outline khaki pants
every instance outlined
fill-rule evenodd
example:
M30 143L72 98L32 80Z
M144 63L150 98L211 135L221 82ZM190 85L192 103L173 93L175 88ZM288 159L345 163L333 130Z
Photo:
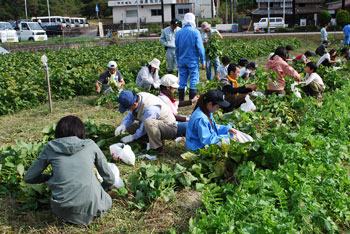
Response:
M144 121L144 126L147 133L147 134L151 149L157 149L161 147L162 147L162 140L175 138L177 130L177 123L175 122L172 124L165 124L163 121L156 119L149 118ZM127 129L127 133L133 134L139 129L140 125L138 122L134 122L134 123L130 125ZM140 139L144 140L144 136Z
M324 91L324 87L323 87L318 83L317 83L314 81L313 81L308 85L300 88L306 93L306 94L312 96L317 97L317 96L322 94Z

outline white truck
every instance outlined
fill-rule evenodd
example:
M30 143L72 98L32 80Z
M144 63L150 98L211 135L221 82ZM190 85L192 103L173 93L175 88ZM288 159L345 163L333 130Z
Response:
M288 24L285 24L285 23L282 17L270 17L269 26L270 24L270 29L280 28L284 28L288 27ZM268 26L268 18L261 18L259 22L255 23L254 24L254 32L256 32L262 30L266 28L267 30Z
M48 39L46 32L43 29L37 22L20 22L17 27L17 34L19 38L19 40L24 41L28 40L31 41L44 41Z
M11 42L18 42L18 37L15 30L13 28L10 23L6 22L0 22L0 43Z

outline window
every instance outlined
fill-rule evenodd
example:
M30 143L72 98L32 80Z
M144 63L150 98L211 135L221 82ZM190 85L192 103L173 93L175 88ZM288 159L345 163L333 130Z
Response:
M292 7L292 3L285 3L285 7L287 8L291 8ZM283 3L281 3L280 6L281 7L283 8Z
M276 19L272 18L270 18L270 22L276 22Z
M268 21L264 18L259 21L261 22L266 22Z
M26 23L23 23L21 24L22 30L29 30L28 25Z
M162 10L160 9L152 9L151 12L151 16L161 16L162 14Z
M137 10L127 10L126 13L126 17L137 17Z
M282 19L278 18L277 17L276 22L282 22Z
M178 14L184 15L185 14L190 12L190 9L188 8L179 8L178 10Z

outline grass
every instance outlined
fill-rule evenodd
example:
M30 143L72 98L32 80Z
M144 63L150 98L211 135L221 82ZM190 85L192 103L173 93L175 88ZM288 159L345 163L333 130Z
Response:
M188 223L190 218L196 215L195 211L201 204L198 200L200 194L193 190L182 190L177 192L174 200L167 203L161 201L157 201L145 211L141 211L130 208L128 204L130 197L123 198L113 196L113 206L111 210L105 217L97 219L88 226L67 225L59 221L52 213L49 206L44 206L37 210L33 210L22 212L18 209L19 205L9 196L0 195L0 209L3 213L0 217L0 232L3 233L167 233L170 228L174 228L178 234L188 230ZM14 144L16 140L22 140L26 142L39 141L42 137L41 130L47 125L56 123L62 117L68 115L75 115L84 120L91 119L100 124L108 124L117 126L121 123L123 116L114 110L103 107L97 107L93 103L99 96L91 96L89 97L77 97L70 100L54 101L53 106L53 113L49 113L48 103L40 106L13 114L4 116L0 116L0 147L9 144ZM177 162L183 162L180 156L185 150L184 144L171 141L167 141L162 153L158 155L158 160L146 162L158 165L162 163L173 165ZM303 40L302 47L291 52L291 57L295 56L308 50L313 50L317 47L319 42L316 40ZM118 167L125 182L131 173L140 167L141 161L137 159L135 167L128 166L121 163L117 163ZM261 67L265 67L267 58L263 57L254 59ZM180 108L181 114L191 114L192 107ZM205 71L201 70L200 75L202 82L205 78Z

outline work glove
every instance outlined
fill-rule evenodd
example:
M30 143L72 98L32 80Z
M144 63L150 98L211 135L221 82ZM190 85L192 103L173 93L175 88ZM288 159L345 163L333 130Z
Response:
M115 132L115 136L117 136L123 133L125 133L126 129L126 126L123 124L122 124L116 128Z
M121 139L122 142L124 143L128 143L133 141L134 140L134 136L133 135L129 135L127 136L126 136L122 138Z

